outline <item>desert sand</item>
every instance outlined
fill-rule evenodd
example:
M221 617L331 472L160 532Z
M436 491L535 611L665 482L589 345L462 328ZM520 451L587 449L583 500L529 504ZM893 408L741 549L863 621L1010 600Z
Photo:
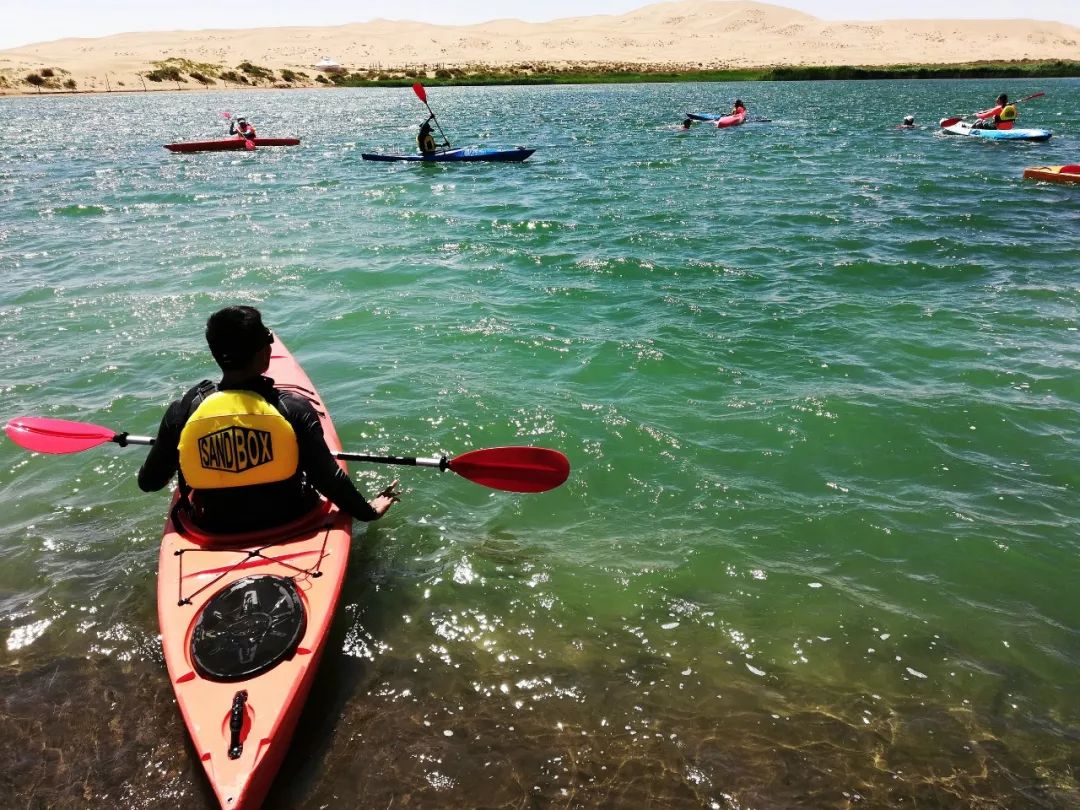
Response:
M146 76L162 59L184 59L203 67L187 67L213 77L246 61L280 72L283 68L308 74L296 83L310 83L318 73L311 67L326 55L350 71L412 69L430 75L436 68L525 65L597 67L616 64L695 69L713 69L794 65L880 65L969 62L975 60L1080 59L1080 28L1059 23L1028 20L895 20L880 22L831 22L773 4L686 0L653 4L627 14L568 18L541 24L506 19L460 27L385 20L339 26L129 33L93 39L65 39L0 51L0 92L27 92L35 89L24 81L28 73L51 68L46 88L63 89L64 82L83 91L162 89L200 86L189 78L184 83L147 81Z

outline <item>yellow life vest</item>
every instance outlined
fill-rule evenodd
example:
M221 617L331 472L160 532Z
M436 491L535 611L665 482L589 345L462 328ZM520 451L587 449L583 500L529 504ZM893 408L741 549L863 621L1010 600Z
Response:
M220 489L264 484L287 480L297 473L299 458L299 447L293 427L265 398L255 392L240 390L226 390L213 393L201 402L182 429L178 447L180 470L189 486L195 489Z
M1004 106L999 115L1000 121L1015 121L1017 118L1017 110L1015 106L1011 104L1008 104Z

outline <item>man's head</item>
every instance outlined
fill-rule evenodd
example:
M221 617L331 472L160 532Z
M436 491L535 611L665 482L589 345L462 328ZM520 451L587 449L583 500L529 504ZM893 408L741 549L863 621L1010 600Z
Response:
M219 366L225 371L242 369L249 365L258 354L273 343L273 333L262 323L260 311L251 306L230 306L216 312L208 319L205 334L209 348Z
M915 121L914 116L908 115L903 118L903 124L909 126L914 125Z
M996 98L996 103L1000 105L1004 105L1008 103L1008 98L1007 94L1003 93Z

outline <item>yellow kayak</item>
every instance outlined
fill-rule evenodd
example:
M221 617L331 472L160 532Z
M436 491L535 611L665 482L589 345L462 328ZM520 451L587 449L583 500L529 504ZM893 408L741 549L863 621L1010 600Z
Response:
M1080 165L1067 165L1063 166L1045 166L1024 168L1023 178L1056 183L1080 183Z

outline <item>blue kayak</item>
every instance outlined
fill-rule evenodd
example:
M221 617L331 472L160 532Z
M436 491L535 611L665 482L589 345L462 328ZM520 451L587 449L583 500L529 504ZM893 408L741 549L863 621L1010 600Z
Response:
M459 148L438 152L427 156L419 154L400 155L363 153L362 159L372 161L459 162L519 162L523 161L533 154L535 150L522 148L510 149L470 148Z
M1046 129L1024 128L1016 128L1004 130L996 129L986 129L974 128L966 122L960 122L942 129L945 133L992 140L1009 141L1015 140L1026 141L1046 141L1051 138L1052 132Z

